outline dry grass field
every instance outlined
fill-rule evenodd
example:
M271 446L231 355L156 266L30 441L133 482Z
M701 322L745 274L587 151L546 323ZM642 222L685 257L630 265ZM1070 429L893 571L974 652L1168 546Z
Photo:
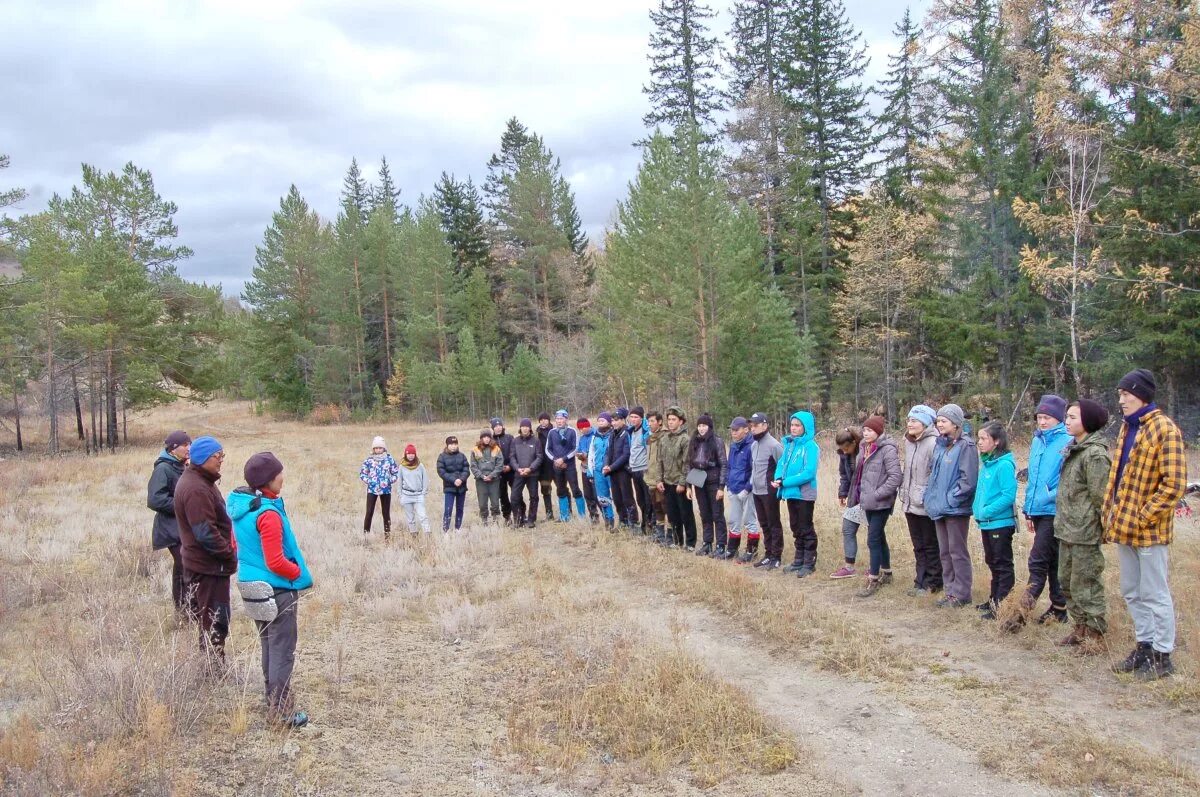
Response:
M868 601L854 597L860 584L825 579L841 557L835 457L825 439L818 513L820 577L803 580L669 551L579 522L516 532L479 528L473 492L462 533L409 536L398 517L391 546L361 532L362 495L356 471L374 433L384 433L395 452L413 441L430 467L446 433L473 440L474 426L316 427L255 417L245 404L170 407L130 424L131 446L115 455L0 461L0 780L5 794L302 795L690 795L989 794L1195 795L1200 788L1200 523L1182 520L1171 571L1179 623L1177 675L1151 686L1116 678L1106 668L1131 645L1129 620L1116 588L1115 554L1109 550L1110 655L1082 659L1053 646L1065 629L1033 626L1011 637L967 610L941 610L904 594L913 561L902 517L889 525L897 581ZM243 461L254 451L273 449L286 464L285 498L317 584L302 600L295 687L312 724L289 734L266 726L254 626L235 609L227 676L205 679L191 628L177 628L169 602L169 556L150 553L145 484L162 435L176 427L219 436L228 451L222 491L238 486ZM986 592L986 570L975 541L976 599ZM432 521L441 517L441 495L435 486L427 506ZM1029 540L1022 535L1017 554L1020 581Z

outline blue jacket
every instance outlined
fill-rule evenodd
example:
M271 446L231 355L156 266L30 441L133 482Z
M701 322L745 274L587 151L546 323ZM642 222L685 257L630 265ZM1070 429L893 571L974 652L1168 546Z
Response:
M576 430L568 426L561 429L553 428L547 434L545 454L552 462L557 459L564 459L568 461L568 465L573 462L578 443Z
M972 512L981 530L986 530L1015 527L1016 523L1015 503L1017 491L1016 468L1015 460L1011 452L1006 452L997 458L988 454L982 455L976 491L972 506Z
M596 428L592 427L578 437L576 455L582 454L586 457L590 457L591 448L591 444L596 434ZM588 464L584 469L585 475L590 475L590 459Z
M939 435L932 457L932 464L924 498L924 505L929 517L935 520L950 516L970 516L978 479L979 461L974 441L970 437L970 430L965 428L958 440L952 442L946 435Z
M737 494L751 490L752 460L752 450L753 436L747 433L740 442L732 442L729 448L728 459L727 488L730 493Z
M278 589L299 590L312 587L313 579L295 537L281 497L272 499L265 496L257 496L246 488L241 488L230 493L226 501L236 540L238 563L238 577L241 582L264 581ZM279 514L283 529L282 543L284 556L300 568L300 576L291 582L267 568L257 524L258 515L271 510Z
M587 474L594 478L607 478L602 472L608 452L613 433L611 429L605 433L594 431L592 436Z
M774 479L782 482L778 495L781 500L797 499L815 501L817 496L817 474L819 462L819 448L815 440L815 419L812 413L807 411L799 411L790 416L803 424L804 432L798 436L786 435L783 441L783 453L776 468Z
M1065 449L1074 440L1062 423L1048 430L1038 430L1031 445L1028 475L1023 512L1027 517L1042 516L1054 516L1056 512L1056 501L1061 469L1065 456Z
M630 455L630 436L627 426L613 431L607 449L606 460L602 463L610 468L610 474L619 471L628 467Z

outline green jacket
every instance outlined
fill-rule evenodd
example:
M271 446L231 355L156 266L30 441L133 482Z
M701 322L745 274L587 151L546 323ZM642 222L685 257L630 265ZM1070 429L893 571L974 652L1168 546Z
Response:
M1099 431L1088 435L1082 441L1070 443L1066 448L1060 475L1056 503L1055 537L1065 542L1077 544L1100 544L1102 540L1101 509L1108 480L1111 462L1106 443Z
M678 431L674 433L668 432L660 438L659 447L659 458L661 465L661 478L665 484L680 485L686 483L686 476L689 470L688 453L690 438L686 425L681 425Z
M662 481L662 464L660 458L660 443L667 433L666 428L661 428L657 431L650 434L647 438L648 467L646 475L646 482L653 487Z

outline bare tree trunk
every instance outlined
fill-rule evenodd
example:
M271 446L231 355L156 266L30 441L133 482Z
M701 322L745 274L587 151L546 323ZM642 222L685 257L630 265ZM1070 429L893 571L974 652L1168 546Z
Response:
M117 388L115 361L113 350L114 343L110 341L110 346L106 360L106 421L107 443L110 452L114 451L118 444Z
M71 371L71 377L73 400L75 410L77 434L80 441L86 441L86 435L82 418L80 396L76 371L76 367L72 364Z
M56 454L59 450L58 425L58 415L55 373L55 350L54 325L53 320L48 312L47 317L47 333L46 366L48 391L49 431L48 449L50 454Z
M16 448L18 452L24 452L21 422L21 411L19 401L19 392L14 379L13 390L13 401L15 420L16 444Z

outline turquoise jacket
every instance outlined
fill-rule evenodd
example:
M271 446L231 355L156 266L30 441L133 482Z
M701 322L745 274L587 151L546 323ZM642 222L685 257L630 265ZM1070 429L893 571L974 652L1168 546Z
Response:
M267 582L277 589L299 590L312 587L313 579L294 535L282 498L271 499L264 496L257 496L246 488L241 488L230 493L227 498L227 509L232 520L237 547L239 580L244 582L255 581ZM267 511L276 511L282 520L283 534L282 544L284 556L299 567L300 575L296 580L290 581L272 571L267 567L257 524L258 516Z
M1015 501L1017 492L1016 463L1011 452L1006 452L998 457L986 453L981 456L981 467L978 477L977 486L972 506L972 512L981 530L987 530L1016 527Z
M1058 484L1067 446L1073 442L1073 438L1067 431L1064 424L1060 424L1048 430L1038 430L1031 445L1028 475L1023 511L1027 517L1055 515Z
M819 462L819 449L815 439L815 419L812 413L807 411L797 411L790 418L799 420L805 430L798 436L786 435L783 440L783 453L776 467L774 479L782 482L777 496L783 500L795 499L815 501L817 496L817 474Z

